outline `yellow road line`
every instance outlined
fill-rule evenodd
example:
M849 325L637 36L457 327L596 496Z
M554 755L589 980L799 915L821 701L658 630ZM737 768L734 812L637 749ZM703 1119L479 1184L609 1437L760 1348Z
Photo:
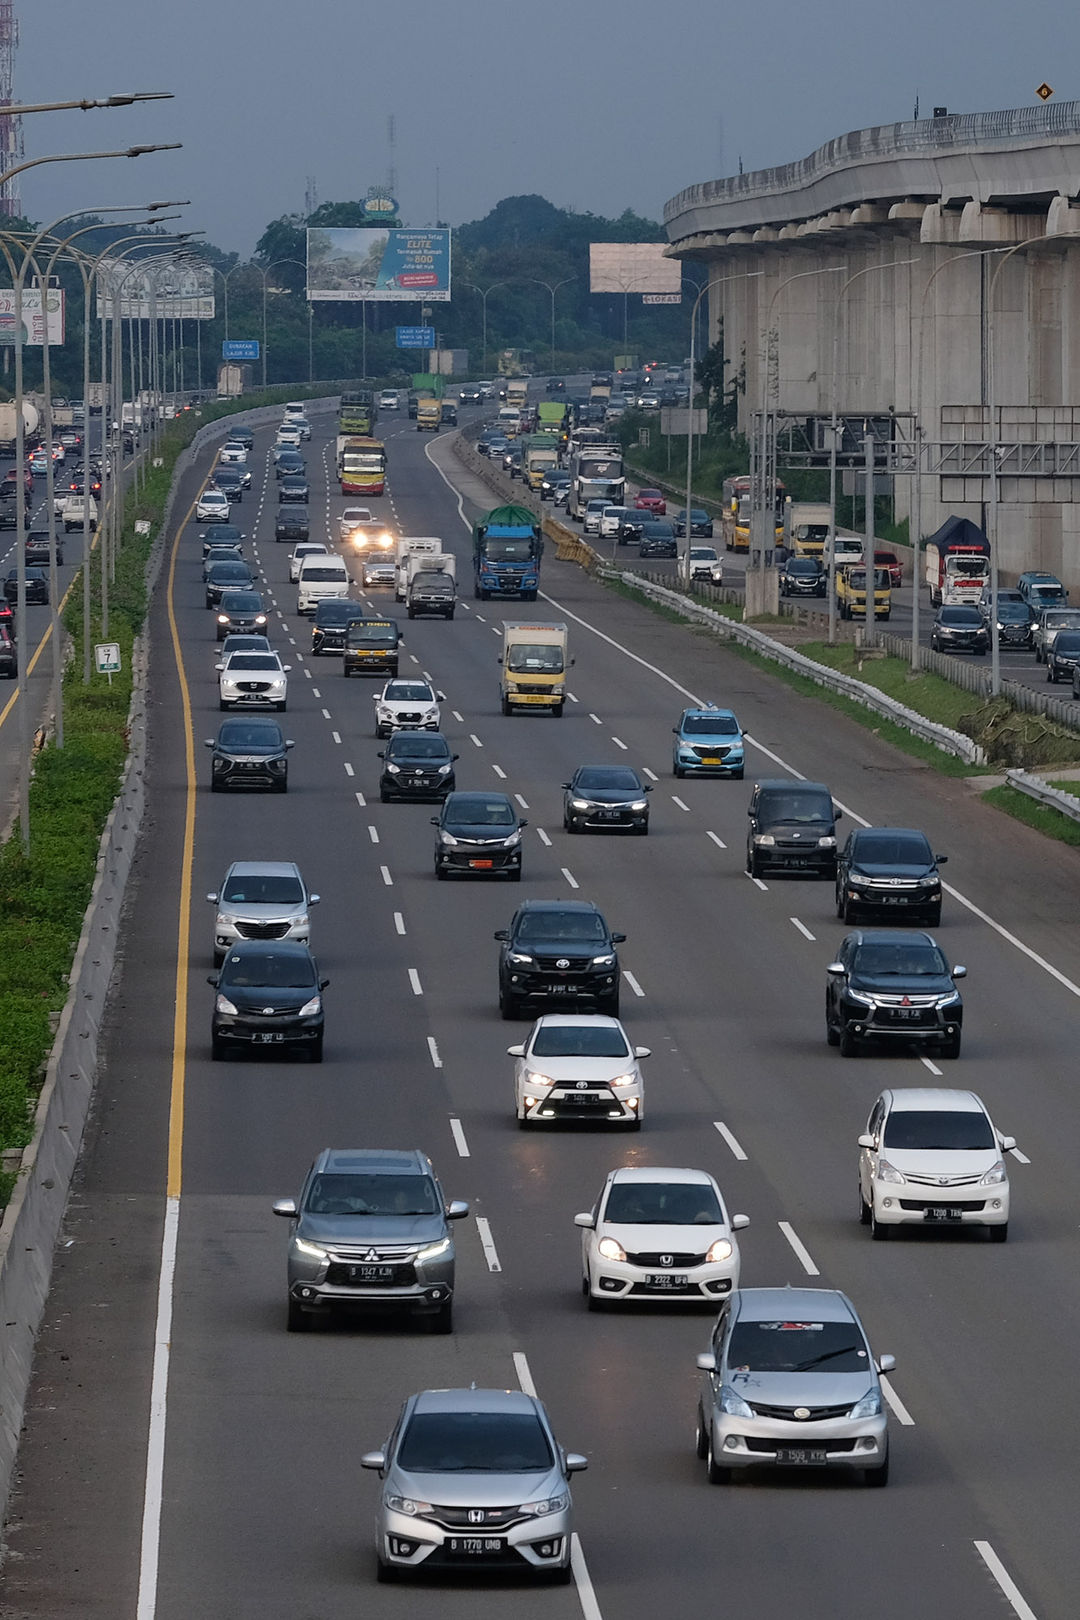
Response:
M27 678L32 673L52 634L52 624L51 620L31 658L27 668ZM0 714L0 727L4 724L19 697L20 693L17 687ZM58 607L58 616L62 614L72 590L81 575L81 567L66 589ZM91 552L96 548L100 531L100 526L94 533L90 548Z

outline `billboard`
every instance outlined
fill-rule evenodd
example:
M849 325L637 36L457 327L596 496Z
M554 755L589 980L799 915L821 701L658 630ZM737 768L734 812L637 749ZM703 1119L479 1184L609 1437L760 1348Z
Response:
M633 293L668 294L681 292L682 268L678 260L664 258L666 243L590 243L590 292L595 293Z
M448 302L450 298L450 230L357 228L307 229L307 300Z
M49 347L62 346L65 340L65 311L64 294L62 290L50 287L45 294L47 315L43 317L42 306L43 294L41 288L24 288L21 295L22 341L25 346L42 347L44 325L47 318ZM15 289L0 289L0 345L13 345L15 337Z
M210 264L166 261L159 258L144 260L105 259L98 268L96 316L97 320L114 318L114 304L118 304L117 312L121 320L212 320L215 314L214 271Z

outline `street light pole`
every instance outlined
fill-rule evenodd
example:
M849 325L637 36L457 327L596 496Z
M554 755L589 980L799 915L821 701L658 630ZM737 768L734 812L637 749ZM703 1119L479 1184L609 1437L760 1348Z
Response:
M487 368L487 299L489 294L498 288L506 285L505 280L489 285L486 289L462 280L459 284L477 292L482 298L482 338L483 360L482 369L486 374Z
M535 284L546 288L549 292L551 303L551 365L553 373L555 369L555 347L556 341L555 318L555 294L563 286L579 278L575 276L570 276L553 284L539 278L527 278Z

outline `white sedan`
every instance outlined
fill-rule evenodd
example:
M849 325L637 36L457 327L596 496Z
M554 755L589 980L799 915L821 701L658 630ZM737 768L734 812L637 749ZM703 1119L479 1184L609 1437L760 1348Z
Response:
M380 393L378 401L378 408L381 410L398 410L400 407L400 396L396 390L385 390Z
M319 554L328 555L328 547L320 542L304 541L296 544L288 559L289 579L291 583L298 583L301 564L309 556Z
M299 448L302 441L302 435L300 430L293 422L283 423L276 433L276 445L280 448Z
M428 682L420 680L395 679L388 681L381 692L373 696L376 718L375 735L383 739L398 730L424 730L438 731L440 726L440 701L445 700L445 694L436 691Z
M634 1166L612 1170L592 1210L574 1216L575 1224L582 1229L582 1289L591 1311L602 1309L606 1301L639 1300L711 1303L714 1309L738 1287L741 1258L735 1233L749 1225L748 1217L737 1214L729 1218L717 1183L709 1173L695 1169Z
M631 1045L619 1019L605 1015L546 1014L537 1019L526 1043L509 1047L508 1054L516 1058L515 1093L517 1120L523 1128L535 1123L568 1119L624 1123L630 1129L638 1129L644 1116L644 1084L638 1060L650 1055L650 1048Z
M220 465L226 465L245 466L248 459L248 452L244 445L235 441L227 441L221 449L218 459Z
M691 580L704 579L718 586L723 583L723 563L716 549L710 546L691 546L689 550L689 571Z
M283 711L287 708L287 675L292 666L283 665L275 652L241 651L232 654L226 661L215 666L219 673L219 707L223 710L240 707L255 707L268 706Z

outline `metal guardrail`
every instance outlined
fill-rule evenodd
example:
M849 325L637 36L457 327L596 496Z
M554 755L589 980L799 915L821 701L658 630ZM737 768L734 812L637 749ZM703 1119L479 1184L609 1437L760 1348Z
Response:
M1051 786L1041 779L1021 769L1010 769L1005 772L1007 784L1041 804L1055 809L1071 820L1080 822L1080 798L1063 790Z
M1001 684L1001 696L1014 708L1023 713L1037 715L1072 731L1080 732L1080 701L1041 692L1019 682L1003 680ZM920 667L985 700L991 697L991 679L989 669L981 662L967 661L923 647L920 652ZM910 662L911 644L909 639L875 629L872 642L891 655Z

